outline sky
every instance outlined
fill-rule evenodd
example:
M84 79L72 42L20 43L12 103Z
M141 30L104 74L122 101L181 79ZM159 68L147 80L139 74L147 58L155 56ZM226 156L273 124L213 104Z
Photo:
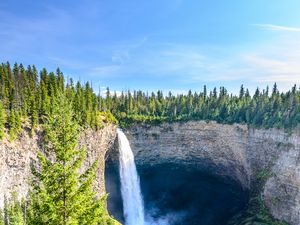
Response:
M59 67L67 77L83 82L91 81L95 89L107 87L117 91L139 89L146 91L162 90L166 92L170 90L176 93L185 93L190 89L200 92L205 84L210 88L224 86L231 92L237 93L242 83L253 93L256 87L262 89L267 85L272 86L276 81L281 91L286 91L295 84L300 85L300 4L299 0L179 0L53 0L0 0L0 62L21 63L26 66L33 63L39 69L46 68L51 71Z

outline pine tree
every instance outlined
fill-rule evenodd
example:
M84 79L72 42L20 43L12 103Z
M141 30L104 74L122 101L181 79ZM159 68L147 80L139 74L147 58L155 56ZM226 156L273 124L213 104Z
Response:
M38 112L35 99L34 96L31 96L30 103L30 116L31 114L30 118L31 134L35 133L34 132L34 130L38 123Z
M10 139L11 141L15 140L17 136L20 131L21 127L21 121L19 113L15 110L13 109L11 112L10 118L9 121L9 133Z
M105 196L99 199L95 197L96 193L93 190L92 184L97 170L98 161L95 161L92 166L83 173L80 172L86 152L85 149L78 149L77 145L79 134L79 126L73 119L72 105L64 95L59 95L57 99L54 101L52 114L47 117L45 125L45 139L46 143L45 148L47 153L53 154L53 158L48 158L45 153L39 152L40 170L34 168L33 171L35 184L31 196L32 200L30 209L29 224L73 225L77 224L84 225L108 224L114 222L110 218L105 208Z
M243 98L245 93L244 87L245 86L241 85L239 95L239 99L242 99Z
M0 103L0 139L2 139L4 137L5 133L5 127L6 117L6 113L3 105L1 101Z
M48 91L46 85L42 79L40 86L40 91L39 89L40 94L39 96L40 114L43 115L48 115L50 112L50 104L51 100L49 94L48 96Z

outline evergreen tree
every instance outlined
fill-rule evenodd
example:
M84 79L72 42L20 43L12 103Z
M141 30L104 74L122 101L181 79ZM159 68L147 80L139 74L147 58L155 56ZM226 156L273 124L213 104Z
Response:
M54 154L53 158L48 158L45 153L39 152L40 170L34 168L33 172L35 176L34 189L31 194L32 199L29 220L31 224L72 225L75 224L85 225L108 224L114 221L108 217L105 207L105 196L99 199L95 197L95 193L93 190L92 185L95 175L97 169L98 161L95 161L93 165L83 173L80 172L86 154L85 149L78 149L77 145L79 133L79 126L73 119L73 115L72 106L69 100L63 95L59 95L58 99L53 102L53 107L52 114L47 117L45 125L45 130L46 134L45 139L47 144L45 146L47 152Z
M36 102L34 98L32 97L31 101L30 102L30 116L31 114L30 119L31 132L33 135L34 130L38 123L38 111L36 106Z
M9 132L10 140L13 141L17 136L21 129L21 120L20 115L16 110L12 110L11 113L9 120Z
M0 103L0 139L2 139L4 137L5 133L5 127L6 117L6 113L3 105L1 101Z
M239 98L242 99L243 98L245 93L244 88L244 87L245 86L241 85L239 94Z

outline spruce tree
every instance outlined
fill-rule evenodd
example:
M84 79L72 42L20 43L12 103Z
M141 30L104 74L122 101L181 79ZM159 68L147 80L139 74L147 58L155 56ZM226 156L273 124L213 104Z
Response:
M39 152L39 160L40 164L37 168L33 169L34 179L34 187L31 193L31 202L29 220L29 224L73 225L79 225L114 224L113 220L109 217L105 207L106 196L101 198L97 198L92 186L97 170L98 161L95 161L92 166L82 173L80 172L82 168L86 153L85 149L79 149L77 146L79 135L79 126L73 119L72 105L64 95L59 95L57 99L53 102L53 109L52 114L46 117L45 128L45 148L44 152Z
M15 114L17 114L15 110L12 110L10 114L9 123L9 136L11 141L15 140L17 136L17 117L16 119L17 115Z
M5 133L5 127L6 117L6 113L3 105L1 101L0 103L0 139L2 139L4 137Z
M38 112L35 99L34 96L31 96L30 99L30 122L31 134L35 133L34 132L34 128L35 129L38 123Z

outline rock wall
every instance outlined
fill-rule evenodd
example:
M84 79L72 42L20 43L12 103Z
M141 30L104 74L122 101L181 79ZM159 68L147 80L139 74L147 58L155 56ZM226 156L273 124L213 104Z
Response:
M135 155L136 163L148 166L170 162L182 165L186 164L189 168L198 167L218 176L224 176L239 182L242 187L246 189L250 189L253 181L255 183L257 171L265 170L271 170L271 175L267 180L263 193L266 204L275 218L286 221L293 225L300 225L300 137L296 135L289 135L280 130L272 129L268 130L258 129L249 129L243 125L224 125L211 122L207 123L203 121L194 122L190 122L169 124L165 123L157 126L143 125L136 126L126 131L128 137Z
M25 131L21 133L18 139L13 142L10 142L5 139L0 142L0 207L3 206L4 197L13 191L17 192L19 197L24 197L27 195L30 185L29 181L31 176L30 164L36 162L38 149L41 149L42 137L41 132L37 132L37 134L32 137L29 136L28 132ZM79 143L80 146L86 146L87 152L87 157L84 163L84 167L90 166L99 157L100 164L94 186L100 196L105 192L104 174L105 156L106 152L114 142L116 134L116 126L112 125L109 125L97 132L89 129L84 131L81 135Z
M125 131L135 154L136 163L148 166L170 162L178 164L201 168L217 175L227 177L236 181L245 189L251 188L251 183L256 181L255 172L259 170L271 169L271 175L267 180L263 193L266 204L274 217L288 222L292 225L300 225L300 137L296 135L289 135L279 130L248 129L245 125L223 125L212 122L206 123L205 121L165 124L157 125L159 126L139 125ZM0 207L3 203L4 195L14 190L22 197L26 195L29 189L30 163L36 161L36 155L41 143L41 133L31 138L25 130L16 141L12 142L5 140L0 141ZM116 127L111 125L98 132L87 130L80 137L80 146L86 146L88 154L85 166L91 165L97 157L100 157L99 171L95 183L95 187L100 195L105 192L104 178L105 156L115 139L116 133ZM108 153L113 155L116 149Z

